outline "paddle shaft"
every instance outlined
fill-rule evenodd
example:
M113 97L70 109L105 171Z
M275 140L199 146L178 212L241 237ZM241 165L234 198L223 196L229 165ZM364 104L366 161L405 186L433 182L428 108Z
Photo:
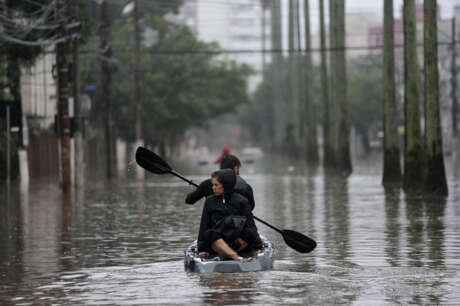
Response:
M258 221L273 229L278 232L282 234L284 233L279 229L268 223L253 215L253 218Z
M170 173L176 176L185 181L191 185L196 186L194 187L199 187L198 185L191 180L190 180L186 178L180 174L173 170L170 170Z

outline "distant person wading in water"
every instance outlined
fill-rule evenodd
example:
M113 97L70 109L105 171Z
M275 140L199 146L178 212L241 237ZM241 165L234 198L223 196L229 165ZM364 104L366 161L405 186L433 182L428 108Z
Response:
M231 153L229 148L226 146L224 146L222 150L222 152L220 156L214 161L214 164L219 164L224 156L225 156Z

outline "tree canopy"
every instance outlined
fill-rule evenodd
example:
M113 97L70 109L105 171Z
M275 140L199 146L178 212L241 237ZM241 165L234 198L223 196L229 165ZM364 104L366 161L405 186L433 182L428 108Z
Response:
M355 127L357 133L361 136L363 145L366 152L370 150L369 137L372 137L371 132L375 135L377 131L382 129L382 125L381 121L382 117L383 86L382 65L382 58L379 56L365 56L351 61L349 65L348 80L349 84L348 91L348 95L350 106L350 124Z
M143 129L144 138L147 143L157 143L181 137L184 131L191 126L201 125L207 120L226 113L235 111L240 104L249 102L246 87L246 78L252 73L248 66L219 61L219 47L215 44L201 42L184 26L167 22L160 16L146 13L142 21L144 33L155 31L156 41L144 41L140 60L142 69ZM115 124L121 137L130 141L135 139L135 119L134 83L134 26L121 18L113 23L112 34L113 61L117 71L113 74L113 107ZM83 73L90 76L86 81L98 82L100 73L99 66L95 64L99 59L93 54L85 59L94 63L84 65L89 69ZM102 103L94 103L94 118L100 118L104 111Z

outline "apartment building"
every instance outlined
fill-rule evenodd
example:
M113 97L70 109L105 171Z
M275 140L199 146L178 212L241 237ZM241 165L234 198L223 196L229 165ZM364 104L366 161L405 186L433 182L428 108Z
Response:
M224 51L221 57L222 59L248 65L254 70L254 74L249 81L249 91L253 92L262 79L263 62L264 57L261 51L264 47L262 25L262 19L264 12L262 8L260 0L243 0L223 1L201 0L186 0L179 11L179 14L173 17L174 21L179 21L186 25L196 34L198 39L207 42L217 42ZM270 25L269 16L266 16L265 27L266 43L269 43L269 35Z

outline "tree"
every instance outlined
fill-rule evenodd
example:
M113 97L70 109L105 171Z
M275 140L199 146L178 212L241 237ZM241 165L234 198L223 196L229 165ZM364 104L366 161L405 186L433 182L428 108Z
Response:
M382 107L382 94L383 90L382 79L382 60L380 56L363 56L356 59L351 60L347 68L348 98L352 112L350 112L350 123L355 129L357 134L361 136L363 147L367 154L370 150L370 136L377 134L377 131L381 130Z
M275 149L280 150L282 147L285 137L285 130L284 128L286 119L283 110L284 97L283 94L283 84L280 72L282 68L283 57L281 52L282 48L281 12L281 6L280 1L272 1L271 6L271 44L274 51L272 54L272 67L270 77L272 85L272 89L271 100L273 104L274 136L274 145Z
M287 57L280 65L274 62L266 66L265 71L266 75L254 94L253 103L246 109L239 113L241 123L248 128L253 138L257 143L259 145L265 148L269 148L266 138L262 138L262 132L268 130L274 136L276 127L273 123L275 121L276 111L273 109L276 105L267 102L273 99L273 88L276 86L274 82L279 82L282 84L288 84L288 66L289 60ZM320 68L312 65L310 73L311 88L312 92L320 92L321 87ZM323 105L318 105L318 113L323 111ZM276 80L270 76L276 75Z
M445 196L448 194L443 154L442 135L439 98L439 86L437 44L437 11L436 0L424 0L424 86L425 106L424 111L425 122L424 149L426 160L426 164L424 178L425 190L429 192Z
M44 10L47 6L48 1L42 0L33 2L22 0L6 0L1 4L1 8L3 17L1 22L3 28L2 43L0 46L0 53L5 54L7 63L6 74L7 81L6 85L14 101L20 103L20 110L22 118L22 108L20 88L21 73L20 68L21 64L31 64L41 52L41 44L36 42L39 39L48 38L55 31L43 30L42 25L49 25L51 22L51 14L45 14L49 10ZM44 12L36 20L27 17L42 11ZM23 144L21 133L20 140L20 144ZM36 26L32 26L35 22Z
M0 13L2 16L0 23L1 32L0 57L2 62L6 62L6 66L4 71L5 79L0 85L0 91L4 92L6 88L9 93L9 98L18 104L19 116L22 121L24 117L22 111L22 100L20 88L21 80L21 65L25 65L30 66L40 54L42 51L42 46L55 43L48 40L57 34L59 29L54 19L53 12L54 3L44 0L31 1L23 0L4 0L0 2ZM13 159L13 178L18 170L18 154L19 149L26 155L26 136L23 129L21 128L19 134L14 140L18 150L15 150L12 155ZM28 169L27 163L21 163L20 168ZM26 123L21 122L21 127ZM28 160L25 157L23 161Z
M299 123L300 119L299 104L299 97L300 93L299 88L300 82L299 75L299 57L298 53L300 45L299 39L298 0L289 0L288 34L289 63L288 84L289 88L288 93L288 98L284 106L284 111L286 120L284 128L285 130L285 137L284 142L286 153L291 156L295 156L298 154L299 144L300 128Z
M146 144L163 146L176 141L182 137L185 130L192 126L203 125L205 121L221 114L235 111L240 104L250 103L246 90L246 79L251 72L248 67L231 63L222 63L216 59L219 49L217 45L199 42L186 27L169 23L159 16L146 14L143 21L145 28L156 29L158 38L156 44L142 48L139 60L144 77L143 90L145 99L143 107L143 133ZM135 141L135 103L132 98L134 57L132 40L134 28L132 24L117 20L112 26L114 58L117 64L118 72L113 75L113 119L121 137L129 141ZM97 120L104 113L104 109L100 103L94 103L93 118ZM92 70L85 72L97 79L100 72L97 67L89 66Z
M113 52L111 44L111 17L108 11L108 0L102 0L100 4L101 22L99 32L100 36L101 70L101 86L103 94L102 97L105 110L104 115L104 132L106 164L106 178L112 178L116 173L115 169L116 163L114 151L115 143L114 130L112 116L112 101L111 94L113 65L112 64L112 54Z
M326 167L333 163L334 158L333 156L334 148L331 142L331 135L330 128L331 130L330 118L331 118L329 105L330 105L327 68L326 49L325 20L324 22L324 0L320 0L320 38L321 60L320 65L321 83L321 102L323 106L324 111L322 113L323 135L323 163Z
M415 0L404 0L403 9L404 37L404 103L405 125L404 167L403 182L403 186L406 191L415 191L421 188L423 174L422 169L423 165L422 158L422 143L420 122L419 99L418 70L416 43L416 25Z
M331 78L333 79L332 86L334 94L332 96L336 110L334 113L336 122L334 126L335 130L336 152L335 151L337 169L347 177L352 171L349 147L349 134L348 117L347 94L346 64L345 51L345 4L344 0L337 0L330 3L332 11L330 19L333 20L331 28L333 33L331 33L331 46L334 50L333 54L334 60L331 60Z
M382 180L383 184L397 182L401 180L400 150L399 146L397 124L397 113L395 87L395 73L394 50L393 6L393 0L384 1L384 42L383 71L383 120L384 139L383 146L383 176Z
M305 31L305 43L306 53L304 59L304 94L305 92L304 102L306 111L304 115L306 122L306 156L307 162L313 165L317 164L319 160L316 127L316 117L317 117L315 104L313 99L312 88L312 77L313 69L311 51L310 15L309 6L309 1L305 0L304 3Z
M336 52L337 44L337 9L336 2L329 1L329 44L331 51L329 54L329 64L330 68L329 81L329 102L327 106L328 113L328 135L326 138L330 143L326 146L331 149L329 163L325 164L327 169L332 170L337 164L337 140L338 136L337 134L338 128L337 126L336 115L338 111L337 100L337 91L335 90L338 82L338 77L336 72L337 60Z

